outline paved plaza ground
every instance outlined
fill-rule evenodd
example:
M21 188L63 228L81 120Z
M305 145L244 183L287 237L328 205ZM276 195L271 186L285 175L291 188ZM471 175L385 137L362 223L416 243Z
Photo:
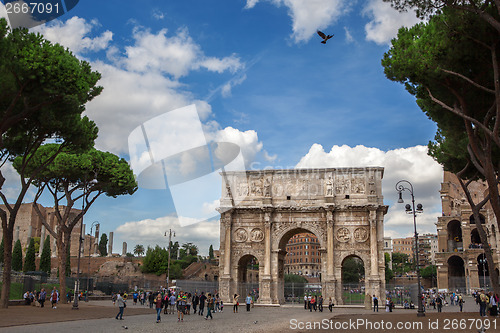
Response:
M232 307L226 306L223 313L215 313L213 320L206 320L200 316L192 314L184 317L184 322L177 322L177 315L162 315L162 323L156 323L156 311L148 307L128 305L125 311L124 320L118 320L114 318L119 309L109 301L80 302L80 310L72 310L70 305L59 305L56 309L27 306L13 306L6 309L0 309L0 332L93 332L202 332L206 333L217 332L311 332L325 331L338 332L385 332L389 331L426 333L431 332L478 332L477 326L490 323L487 332L500 332L500 318L479 318L478 307L472 299L467 298L463 314L458 312L458 306L446 306L439 315L436 310L428 310L425 317L417 318L415 310L396 309L391 314L382 310L375 314L369 310L351 307L339 308L335 307L331 314L326 308L324 312L311 312L304 310L303 306L256 307L247 312L244 306L240 306L238 314L233 313Z

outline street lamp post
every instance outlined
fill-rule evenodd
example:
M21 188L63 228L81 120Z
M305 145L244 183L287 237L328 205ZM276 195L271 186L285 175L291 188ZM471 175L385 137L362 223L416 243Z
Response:
M175 237L175 232L170 229L169 228L168 235L169 239L168 244L168 254L167 273L167 280L166 278L167 289L169 288L170 278L170 266L171 248L171 240L172 236ZM167 236L167 232L165 232L165 236Z
M487 263L487 258L481 258L483 259L479 259L479 261L482 265L483 273L483 287L486 291L487 286L485 276L485 268L487 267L485 267Z
M406 204L405 208L406 214L413 214L415 244L414 249L414 258L417 276L418 300L418 309L417 316L420 317L425 316L422 300L421 293L421 283L419 259L419 255L418 251L419 245L418 240L418 236L416 224L416 213L422 213L423 209L421 204L417 204L417 208L415 210L415 202L413 188L412 184L406 180L402 180L397 182L395 187L399 195L398 203L403 203L402 192L406 190L410 192L411 197L412 201L412 207L410 204Z
M88 269L87 286L86 301L88 301L89 284L90 274L91 255L91 238L93 227L96 226L96 228L99 228L100 224L98 221L94 221L91 226L90 233L88 234L89 236L89 254Z

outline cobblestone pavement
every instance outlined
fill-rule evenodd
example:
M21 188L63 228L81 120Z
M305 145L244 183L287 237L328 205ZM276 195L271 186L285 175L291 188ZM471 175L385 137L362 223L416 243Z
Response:
M0 311L0 332L7 332L112 332L155 332L159 331L178 332L258 332L315 331L309 327L310 323L323 323L323 326L311 327L320 330L327 328L325 325L329 324L330 331L347 332L372 332L381 331L380 322L412 322L417 320L415 310L396 309L391 313L386 313L381 307L380 312L375 314L369 310L351 307L341 308L335 307L331 314L326 307L324 312L311 312L304 310L303 306L261 307L252 308L250 312L246 311L245 306L240 306L239 313L233 313L232 307L226 306L223 313L215 313L212 320L206 320L195 313L185 317L183 322L178 322L176 315L162 315L162 322L156 323L156 310L145 307L129 305L125 310L124 320L118 320L114 318L118 309L108 301L97 301L86 303L81 303L81 309L77 311L71 310L71 305L60 306L56 309L19 306ZM458 306L445 306L442 314L438 314L436 310L427 310L427 315L423 320L423 329L407 330L399 330L399 332L444 332L445 319L454 320L480 320L475 302L471 299L467 299L464 310L470 313L458 313ZM333 323L357 320L362 319L380 325L371 329L365 326L354 329L352 325L348 327L335 327ZM439 321L440 326L438 330L428 328L430 321L435 322ZM496 318L496 330L487 330L487 332L500 332L500 319ZM465 330L455 329L454 332L477 332L477 329ZM466 322L466 326L473 324Z

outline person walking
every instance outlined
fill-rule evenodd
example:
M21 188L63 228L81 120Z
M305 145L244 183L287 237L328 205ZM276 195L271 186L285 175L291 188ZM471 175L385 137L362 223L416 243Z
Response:
M333 305L334 305L331 296L329 299L329 303L328 307L330 311L331 313L333 309Z
M161 321L161 312L163 303L162 301L162 297L160 293L158 293L157 297L155 302L157 315L156 322L156 323L160 323Z
M169 296L169 292L168 292L163 296L162 297L162 305L164 308L163 314L168 314L169 302L170 297Z
M313 308L316 312L316 301L315 296L313 296L311 297L310 306L310 312L312 312Z
M57 304L59 299L59 294L56 288L57 287L54 287L50 297L51 301L52 308L55 309L57 308Z
M373 294L373 299L372 297L373 303L373 310L374 312L378 312L379 308L378 299L375 294L374 296Z
M464 300L461 294L460 296L459 294L458 299L458 303L460 310L461 313L463 310L463 305L465 301Z
M192 297L191 293L189 293L187 294L186 303L186 308L185 313L186 315L190 315L191 307Z
M239 300L239 296L238 294L234 294L233 301L233 313L238 313L238 309L239 303L238 298Z
M489 303L488 305L490 313L490 316L495 317L498 315L497 300L495 296L491 291L489 294Z
M248 293L248 295L245 300L246 306L247 313L249 310L250 312L250 308L253 301L250 293Z
M486 309L487 305L489 302L489 297L485 294L484 290L481 290L481 294L479 296L480 314L481 317L486 317Z
M203 316L204 309L207 298L204 293L205 292L201 292L201 294L199 298L199 312L198 310L199 315Z
M318 308L320 312L323 312L323 300L324 302L322 295L320 295L318 301Z
M186 310L187 302L187 295L186 295L182 292L180 292L177 300L178 304L178 321L181 320L179 321L183 322L184 315Z
M439 294L436 299L436 302L438 313L441 312L442 312L442 306L443 304L442 299Z
M195 315L197 312L197 307L199 303L199 297L195 291L193 298L192 297L192 302L194 313Z
M115 318L116 319L123 320L123 317L124 309L126 306L126 300L122 297L122 293L120 292L117 293L116 302L119 308L119 311Z
M214 307L214 300L211 294L209 292L207 300L207 314L205 318L205 320L208 320L209 315L212 321L213 318L212 313L212 311Z
M306 294L304 294L304 309L307 310L308 302L308 298Z
M169 303L169 311L167 311L171 314L174 314L174 309L176 301L176 298L174 294L172 294L174 293L170 294L169 301L170 305Z
M43 308L44 306L44 305L46 298L47 293L46 292L44 288L42 288L40 293L39 295L39 299L40 307Z
M214 312L220 312L220 299L217 293L214 297L215 306L214 308Z

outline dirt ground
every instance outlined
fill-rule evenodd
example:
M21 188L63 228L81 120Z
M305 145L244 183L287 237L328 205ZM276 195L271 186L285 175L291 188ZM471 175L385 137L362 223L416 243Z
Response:
M43 308L32 306L11 306L7 309L0 309L0 327L4 327L33 324L49 323L89 319L112 318L117 315L118 307L96 305L83 302L79 302L79 310L73 310L72 304L58 304L57 309L52 309L50 303L47 302ZM134 315L151 314L151 309L144 307L135 306L128 305L124 312L128 316Z

